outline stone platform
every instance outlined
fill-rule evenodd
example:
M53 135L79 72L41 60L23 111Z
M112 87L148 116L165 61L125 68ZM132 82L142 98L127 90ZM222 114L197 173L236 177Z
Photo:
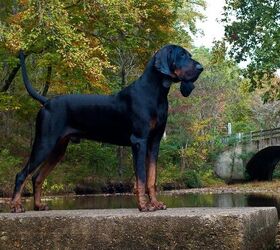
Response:
M4 213L0 214L0 249L45 249L160 249L233 249L273 249L275 242L276 231L278 220L276 208L251 208L242 208L179 208L149 213L141 213L134 209L83 210L77 210L38 212L28 212L21 214L12 214Z

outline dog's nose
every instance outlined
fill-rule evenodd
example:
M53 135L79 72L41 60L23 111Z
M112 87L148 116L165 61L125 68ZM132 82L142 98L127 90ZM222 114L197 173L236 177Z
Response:
M197 63L196 65L196 69L201 72L203 71L203 66L201 64Z

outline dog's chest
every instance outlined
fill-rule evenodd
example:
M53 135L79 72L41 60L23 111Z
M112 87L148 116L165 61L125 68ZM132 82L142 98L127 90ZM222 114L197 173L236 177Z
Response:
M167 118L168 114L167 108L163 107L160 108L152 114L149 120L149 126L150 130L154 130L165 125L166 123Z

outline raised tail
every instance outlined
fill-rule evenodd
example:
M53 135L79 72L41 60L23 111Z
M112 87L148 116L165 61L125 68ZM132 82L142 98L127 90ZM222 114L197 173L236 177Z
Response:
M37 100L42 104L44 105L47 101L48 99L45 97L39 94L32 86L29 80L26 69L25 58L24 52L21 49L19 53L20 62L22 70L22 75L24 84L27 91L31 97Z

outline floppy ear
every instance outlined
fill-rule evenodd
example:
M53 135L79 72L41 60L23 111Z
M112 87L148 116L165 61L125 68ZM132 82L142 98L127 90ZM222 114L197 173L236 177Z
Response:
M174 75L171 71L170 69L171 65L169 64L171 64L170 59L171 61L171 57L172 49L168 46L159 50L155 55L155 65L156 69L162 73L171 77L174 77Z

